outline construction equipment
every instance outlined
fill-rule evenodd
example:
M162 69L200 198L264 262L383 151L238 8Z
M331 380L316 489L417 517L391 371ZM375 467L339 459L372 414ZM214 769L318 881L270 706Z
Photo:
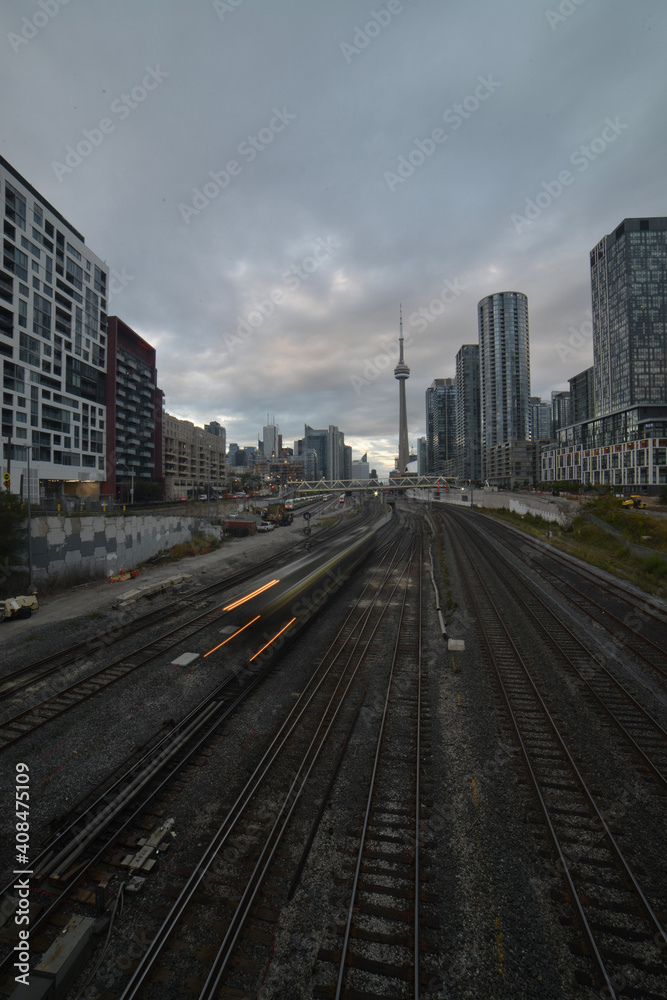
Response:
M3 600L0 600L0 620L12 618L29 618L34 610L38 610L37 591L34 591L32 595L24 595Z
M648 505L644 502L642 497L638 495L631 495L628 499L622 502L622 507L630 509L642 509L647 508Z
M263 519L268 522L277 525L292 525L294 515L292 511L285 508L284 504L280 503L278 504L271 504L264 510Z
M283 503L268 504L266 507L249 506L249 511L258 516L265 522L271 523L275 526L282 525L290 525L293 521L293 511L286 508Z

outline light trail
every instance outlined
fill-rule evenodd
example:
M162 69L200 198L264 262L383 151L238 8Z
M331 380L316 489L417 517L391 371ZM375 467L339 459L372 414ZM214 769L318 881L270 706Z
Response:
M228 642L239 634L252 624L259 619L259 615L253 619L239 629L221 643L204 654L204 658L223 646Z
M224 611L230 611L265 591L272 586L280 582L277 578L273 580L254 591L222 609Z
M286 626L282 629L259 650L254 656L250 658L249 662L251 662L265 650L269 646L296 620L296 616L288 622Z

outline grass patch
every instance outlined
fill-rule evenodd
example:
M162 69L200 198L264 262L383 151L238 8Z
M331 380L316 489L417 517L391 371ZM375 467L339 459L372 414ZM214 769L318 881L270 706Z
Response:
M437 563L440 569L441 585L443 591L445 611L445 619L447 622L457 607L457 603L454 598L451 588L449 574L445 559L445 553L443 539L440 528L439 523L435 520L435 541L437 553Z
M212 536L204 535L193 535L189 541L177 544L169 549L157 554L157 556L150 560L150 564L154 565L158 563L167 563L176 562L184 558L203 555L221 548L223 544L222 540L219 540Z
M649 516L640 511L624 510L620 505L621 501L617 498L605 497L586 502L583 509L593 514L617 530L622 532L623 536L630 542L667 553L667 521Z
M651 594L667 600L667 559L657 555L647 557L633 556L623 542L600 527L587 521L579 515L565 525L547 521L529 514L523 515L503 509L491 509L484 513L514 526L524 532L584 561L630 582ZM630 538L623 532L628 541L634 542L636 529L640 527L644 536L654 525L654 521L641 516L641 525L632 524ZM610 509L615 521L612 526L622 531L618 525L637 516L631 513ZM595 500L591 512L599 517L599 501ZM658 548L653 542L641 540L636 543Z

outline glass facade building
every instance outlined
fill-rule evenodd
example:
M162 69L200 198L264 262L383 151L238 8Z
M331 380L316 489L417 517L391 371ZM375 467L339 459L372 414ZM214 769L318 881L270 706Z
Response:
M557 431L557 445L542 452L541 477L544 482L577 480L584 484L607 486L631 492L639 487L656 493L667 480L667 217L626 219L613 232L601 240L590 254L592 298L594 366L570 380L575 403L573 423ZM594 413L581 417L594 395Z
M461 479L476 482L481 479L480 381L479 344L468 344L461 346L456 356L456 410L457 414L456 435L457 473Z
M456 409L456 382L450 378L437 378L426 391L427 475L445 475L450 476L456 474L457 434Z
M528 302L524 293L508 291L487 296L478 303L478 319L480 363L481 426L482 460L485 468L487 449L507 441L529 440L531 431Z
M609 235L603 238L590 253L593 323L595 416L602 416L633 405L662 403L667 399L667 217L626 219Z

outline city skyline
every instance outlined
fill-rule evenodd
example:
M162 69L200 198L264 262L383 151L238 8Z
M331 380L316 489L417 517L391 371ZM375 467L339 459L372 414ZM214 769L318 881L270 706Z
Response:
M434 377L454 378L457 349L476 338L476 302L499 289L520 288L530 301L532 394L547 399L592 363L589 252L622 219L665 215L662 31L667 11L651 0L616 9L610 18L594 0L559 14L524 0L503 7L483 0L456 9L428 0L362 10L351 1L319 8L299 0L190 7L174 2L106 5L94 0L85 5L57 4L55 14L33 18L33 8L5 8L0 15L7 50L0 71L5 93L1 153L80 233L109 266L110 313L118 316L157 350L158 377L171 413L200 425L216 419L235 442L253 442L271 410L289 442L304 424L343 427L356 455L367 452L384 475L396 454L396 312L402 300L406 351L410 364L407 405L412 447L423 432L423 393Z

